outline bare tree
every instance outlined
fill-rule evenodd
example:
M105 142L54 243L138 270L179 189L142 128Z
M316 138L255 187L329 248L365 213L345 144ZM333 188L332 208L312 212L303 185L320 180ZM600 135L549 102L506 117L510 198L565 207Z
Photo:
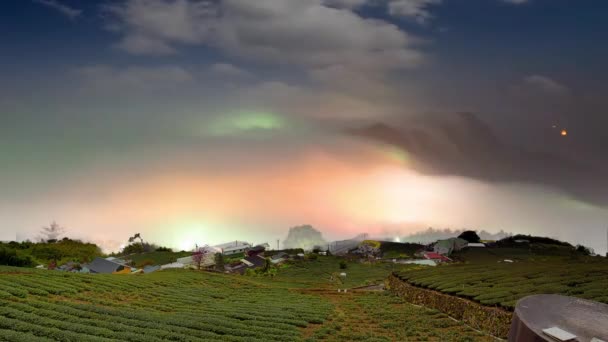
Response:
M205 257L208 252L207 248L204 247L200 248L197 247L193 253L192 256L194 262L197 266L198 271L199 270L201 269L201 265L204 260Z
M130 237L129 238L129 243L133 243L138 238L143 246L144 242L142 238L141 237L140 233L136 233L134 236Z
M43 240L49 241L50 240L56 240L65 232L65 228L61 226L54 221L50 224L51 225L42 228L41 233L43 236Z

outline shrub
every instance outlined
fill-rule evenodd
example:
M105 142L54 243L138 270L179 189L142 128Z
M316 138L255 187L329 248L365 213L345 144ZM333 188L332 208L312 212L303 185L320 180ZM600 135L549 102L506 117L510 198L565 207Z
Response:
M34 266L33 260L28 256L21 256L17 255L16 250L3 247L0 247L0 265L14 266L21 267L30 267Z
M140 268L144 268L146 266L155 265L155 264L154 260L149 259L145 259L135 264L135 267Z
M457 237L463 239L471 243L478 243L480 242L480 238L476 232L471 230L468 230L463 232Z

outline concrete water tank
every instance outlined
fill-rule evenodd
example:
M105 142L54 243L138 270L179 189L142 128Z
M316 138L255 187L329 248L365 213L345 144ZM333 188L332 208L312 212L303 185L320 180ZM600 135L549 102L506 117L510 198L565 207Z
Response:
M560 341L568 339L560 339L559 335L564 336L577 336L572 341L590 342L598 340L608 342L608 305L601 303L578 298L558 295L532 295L518 301L515 310L509 334L508 341L514 342ZM550 337L550 332L557 332L559 336Z

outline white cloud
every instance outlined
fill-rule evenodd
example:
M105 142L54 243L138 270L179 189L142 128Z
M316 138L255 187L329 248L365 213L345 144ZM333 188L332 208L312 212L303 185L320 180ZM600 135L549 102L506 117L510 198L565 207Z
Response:
M206 40L210 27L208 23L216 14L216 8L206 1L177 0L173 1L163 0L129 0L122 4L115 4L104 6L105 11L114 19L108 24L107 28L124 34L122 39L118 46L128 52L134 54L168 54L177 52L174 45L179 44L200 44Z
M59 2L55 0L33 0L34 2L48 7L58 11L62 14L73 20L80 16L82 14L82 10L73 8Z
M86 85L101 89L121 91L123 89L128 89L131 91L146 89L154 89L171 87L192 82L194 78L191 73L179 66L137 67L127 67L121 68L104 65L95 65L91 66L86 66L74 69L74 73L82 79Z
M251 77L252 75L251 73L245 70L228 63L217 63L209 66L209 71L216 75L232 77Z
M568 87L548 77L540 75L531 75L524 78L524 82L526 85L548 93L555 94L564 94L569 92Z
M137 34L132 34L124 37L116 46L134 55L165 55L177 53L177 50L163 40L150 37L145 35Z
M363 18L347 8L334 8L326 6L323 0L224 0L219 3L190 0L130 0L123 4L106 7L114 20L109 27L123 35L118 46L131 53L138 54L165 54L174 53L183 45L206 45L236 57L267 63L295 65L312 68L342 65L360 70L364 69L385 70L417 66L425 57L414 45L415 39L394 25L385 21Z
M432 16L429 11L428 6L440 4L443 0L391 0L388 5L389 14L393 16L408 17L413 19L420 23L426 23Z

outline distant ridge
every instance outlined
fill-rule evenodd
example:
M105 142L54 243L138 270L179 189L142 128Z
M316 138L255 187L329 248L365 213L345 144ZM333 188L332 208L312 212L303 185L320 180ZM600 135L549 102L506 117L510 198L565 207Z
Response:
M357 247L362 241L369 239L369 234L363 233L358 235L351 239L344 240L334 241L330 243L329 248L330 252L335 255L339 255L346 254L350 250Z
M460 229L452 230L448 228L444 229L435 229L431 227L426 230L413 233L404 237L400 238L400 242L424 243L423 244L434 242L438 240L447 238L456 237L466 230L469 229ZM496 233L492 233L482 230L477 232L481 240L499 240L514 235L511 233L505 232L502 230Z

